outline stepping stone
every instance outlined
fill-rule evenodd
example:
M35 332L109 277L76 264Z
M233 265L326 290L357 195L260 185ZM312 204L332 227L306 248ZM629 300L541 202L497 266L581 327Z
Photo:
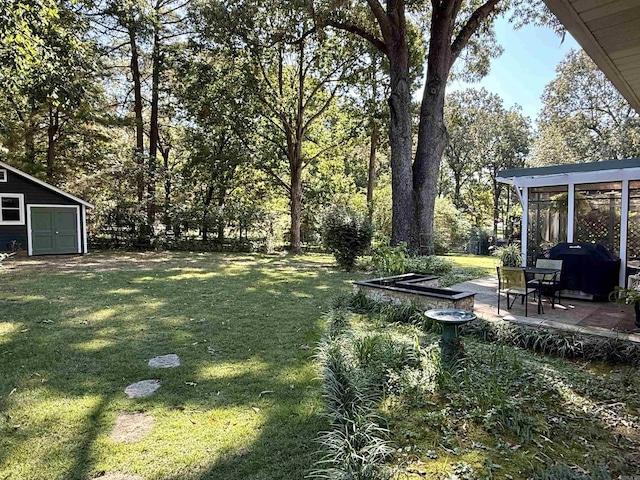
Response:
M159 380L145 380L143 381L137 382L126 387L124 393L130 398L143 398L152 395L161 385Z
M179 358L177 354L168 354L153 358L148 362L148 366L152 368L171 368L180 366L180 362Z
M139 476L121 473L108 473L104 475L96 478L95 480L144 480L144 478Z
M141 440L149 434L153 428L154 420L152 416L139 413L134 414L120 414L117 416L115 425L110 437L114 441L122 443L133 443Z

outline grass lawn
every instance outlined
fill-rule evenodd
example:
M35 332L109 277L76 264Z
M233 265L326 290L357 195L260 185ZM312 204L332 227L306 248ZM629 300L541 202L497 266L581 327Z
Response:
M485 256L452 254L438 257L453 263L454 267L451 271L443 275L439 280L440 287L448 287L455 284L478 278L489 276L496 276L496 268L499 264L499 260L495 257L491 256Z
M439 257L453 262L457 267L481 270L487 275L496 275L496 268L499 264L499 258L492 256L469 255L465 254L450 254Z
M334 293L351 289L350 282L359 276L336 271L332 257L317 255L293 258L250 255L185 254L131 254L99 253L86 256L10 261L0 271L0 436L0 479L85 479L117 472L139 475L145 479L302 479L316 458L314 438L325 425L318 367L313 357L315 346L326 328L321 316ZM141 412L153 418L154 425L148 436L134 443L120 443L110 438L118 414ZM127 385L144 379L159 379L162 387L149 398L134 400L122 393ZM177 353L183 365L173 369L150 369L146 363L154 356Z

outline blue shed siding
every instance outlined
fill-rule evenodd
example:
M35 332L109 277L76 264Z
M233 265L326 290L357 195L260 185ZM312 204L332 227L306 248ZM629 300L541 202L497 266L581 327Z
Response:
M0 225L0 251L11 251L13 241L17 242L19 248L26 251L28 249L27 228L26 222L27 214L26 210L28 204L55 205L78 205L80 208L80 218L82 218L82 205L70 199L17 174L7 170L7 182L0 182L0 193L16 193L24 195L24 210L25 225ZM84 236L81 231L80 239L84 252ZM80 227L82 231L82 221Z
M27 230L26 225L18 225L16 226L0 226L0 252L5 252L12 251L13 248L17 248L26 251L28 247ZM15 247L13 246L15 241Z

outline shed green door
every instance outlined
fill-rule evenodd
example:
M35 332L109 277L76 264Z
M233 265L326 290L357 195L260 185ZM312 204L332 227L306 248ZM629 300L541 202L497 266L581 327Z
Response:
M32 255L59 254L65 254L78 253L78 221L76 208L46 207L31 207L31 227Z

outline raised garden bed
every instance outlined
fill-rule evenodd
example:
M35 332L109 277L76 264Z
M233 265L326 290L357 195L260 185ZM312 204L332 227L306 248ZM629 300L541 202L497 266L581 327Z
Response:
M363 293L369 298L376 301L385 301L397 304L414 304L421 307L434 308L450 308L469 311L473 310L475 293L455 290L447 288L438 288L437 277L411 273L407 274L362 281L354 282L354 289Z

